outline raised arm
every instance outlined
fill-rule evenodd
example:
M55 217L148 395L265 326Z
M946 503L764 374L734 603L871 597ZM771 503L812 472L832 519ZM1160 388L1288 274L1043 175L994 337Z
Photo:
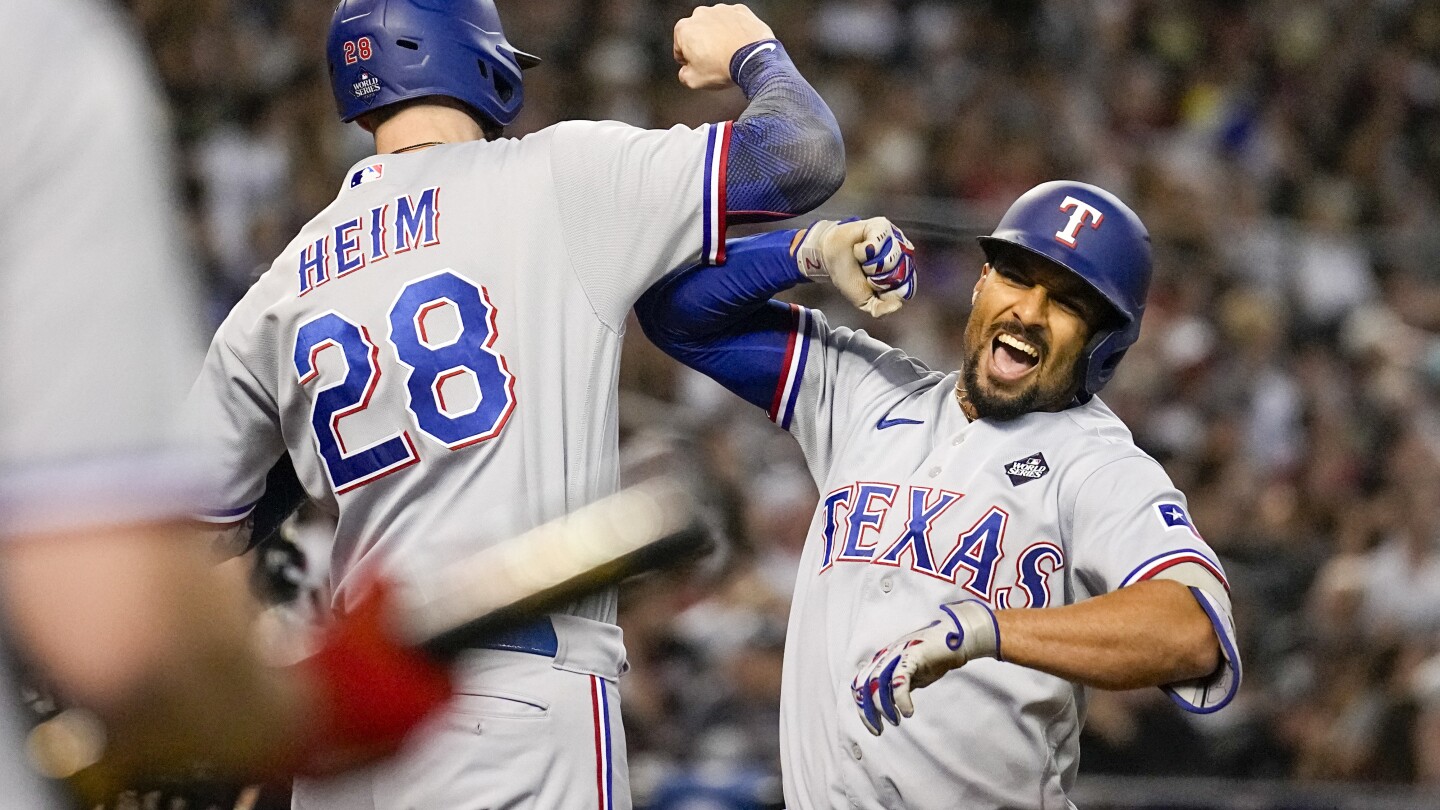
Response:
M768 26L741 4L698 7L692 16L678 22L675 31L675 56L680 65L680 82L693 89L720 89L736 84L751 102L732 128L725 157L724 208L732 223L779 220L807 212L825 201L843 184L845 173L844 143L836 120L819 95L802 76Z

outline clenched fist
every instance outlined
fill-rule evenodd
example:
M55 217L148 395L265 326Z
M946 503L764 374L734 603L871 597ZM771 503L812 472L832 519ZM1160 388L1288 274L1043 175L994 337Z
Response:
M877 318L899 309L914 293L916 286L914 247L900 230L887 219L877 218L839 222L824 220L816 222L805 231L792 251L800 272L813 279L828 279L844 297L858 308Z
M772 30L742 3L699 7L688 17L677 22L674 32L674 58L680 64L679 81L689 89L723 89L734 83L730 71L730 62L735 53L745 46L760 41L775 38Z

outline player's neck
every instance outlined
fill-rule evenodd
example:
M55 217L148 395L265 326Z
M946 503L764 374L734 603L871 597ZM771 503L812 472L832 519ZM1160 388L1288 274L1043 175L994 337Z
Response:
M390 154L402 151L418 151L411 147L478 140L484 140L485 134L479 123L467 113L449 106L425 104L420 104L405 108L378 126L374 133L377 154Z
M954 394L958 405L967 419L972 422L976 421L980 418L977 410L974 405L969 399L963 385L963 381L957 380L954 391Z

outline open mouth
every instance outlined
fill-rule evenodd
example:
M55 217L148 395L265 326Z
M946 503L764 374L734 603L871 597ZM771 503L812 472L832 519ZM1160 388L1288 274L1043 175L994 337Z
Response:
M991 347L991 375L998 380L1012 382L1022 378L1038 366L1040 361L1040 351L1038 347L1014 335L1002 332L993 339Z

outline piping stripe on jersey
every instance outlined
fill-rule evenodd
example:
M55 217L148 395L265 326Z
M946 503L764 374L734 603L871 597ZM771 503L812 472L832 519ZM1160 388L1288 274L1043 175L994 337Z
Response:
M708 264L722 264L725 259L725 237L727 228L726 199L727 167L732 131L732 121L717 125L711 125L707 137L703 185L701 262Z
M255 502L251 504L231 509L219 510L213 510L192 514L192 518L200 522L215 525L227 525L241 522L246 519L256 506Z
M768 415L770 419L784 429L788 430L794 414L800 386L803 379L810 340L809 329L810 316L807 309L791 303L790 307L795 319L795 325L788 339L782 370Z
M1161 554L1148 560L1135 569L1120 583L1121 588L1137 582L1151 579L1168 568L1184 563L1195 563L1200 565L1212 574L1225 588L1228 593L1230 589L1228 581L1218 565L1213 561L1195 549L1181 549Z
M1216 683L1202 687L1197 701L1193 701L1184 696L1172 685L1162 685L1162 690L1181 708L1196 714L1210 714L1226 707L1236 695L1242 678L1240 658L1236 650L1233 635L1233 625L1222 617L1222 611L1213 596L1191 585L1190 590L1207 614L1222 647L1222 668ZM1217 699L1211 696L1213 687L1219 687L1222 691Z
M595 731L597 794L599 810L613 810L613 770L608 699L604 679L591 674L592 709Z

